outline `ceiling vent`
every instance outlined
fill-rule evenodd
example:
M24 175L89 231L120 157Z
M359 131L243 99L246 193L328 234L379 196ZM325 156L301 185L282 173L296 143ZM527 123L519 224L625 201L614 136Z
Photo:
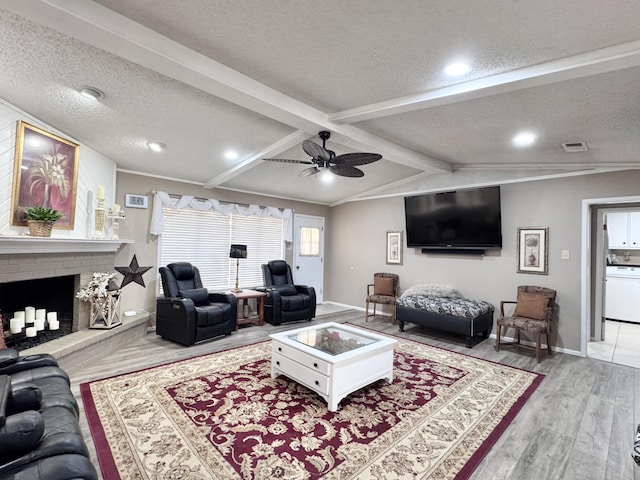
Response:
M565 151L569 153L573 153L589 151L586 142L566 142L568 143L563 143L562 146Z

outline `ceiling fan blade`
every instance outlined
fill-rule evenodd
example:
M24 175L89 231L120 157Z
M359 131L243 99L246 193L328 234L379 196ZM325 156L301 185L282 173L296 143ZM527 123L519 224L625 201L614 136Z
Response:
M313 164L314 162L302 160L285 159L275 158L264 158L261 160L276 162L286 163L305 164Z
M370 153L364 153L358 152L356 153L350 153L339 155L334 158L332 162L339 166L350 166L352 167L372 163L381 159L382 155Z
M307 140L302 143L302 146L304 151L310 156L314 159L320 159L326 161L330 160L330 155L327 150L322 147L314 142Z
M356 167L340 165L333 165L330 167L330 171L335 174L341 176L355 178L362 177L364 176L364 172Z
M304 177L308 176L315 175L321 171L316 167L310 167L303 170L299 173L299 177Z

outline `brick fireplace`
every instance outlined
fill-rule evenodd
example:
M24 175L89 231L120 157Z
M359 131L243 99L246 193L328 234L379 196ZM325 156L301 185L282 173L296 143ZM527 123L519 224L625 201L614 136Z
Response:
M122 243L130 243L126 241L77 239L36 238L30 237L0 237L0 310L4 316L12 317L14 311L18 311L30 306L52 310L60 310L62 316L70 317L71 331L85 330L89 328L90 304L76 298L75 293L90 280L94 272L114 272L115 253ZM41 293L49 290L54 290L55 294Z

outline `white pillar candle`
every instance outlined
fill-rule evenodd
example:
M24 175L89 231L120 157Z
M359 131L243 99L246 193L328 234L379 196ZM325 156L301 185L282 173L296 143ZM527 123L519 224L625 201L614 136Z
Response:
M20 311L18 312L14 312L14 320L15 318L17 324L19 324L21 329L25 327L25 313L24 311Z
M45 326L45 320L43 319L36 319L34 322L34 326L38 332L44 330Z
M26 335L26 337L36 337L37 333L36 327L27 327L25 331Z
M30 306L29 306L25 308L25 322L28 323L33 323L35 320L35 308Z
M13 318L11 319L10 320L10 331L12 334L16 334L21 332L23 325L23 319L19 318Z
M119 215L120 211L120 205L118 204L114 204L113 207L113 211L115 215Z
M98 185L97 190L97 196L96 194L97 199L101 199L102 200L104 199L105 191L105 187L102 185Z
M57 319L57 312L48 312L47 315L47 321L49 322L58 320Z
M46 317L46 309L36 309L35 312L35 320L44 320Z
M49 330L58 330L59 328L59 321L55 320L49 320Z

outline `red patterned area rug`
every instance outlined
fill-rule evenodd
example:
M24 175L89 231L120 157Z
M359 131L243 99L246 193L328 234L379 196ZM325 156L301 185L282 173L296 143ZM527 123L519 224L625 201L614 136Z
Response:
M337 412L328 412L326 404L319 396L285 377L270 378L271 341L264 342L105 379L82 384L81 392L103 475L105 479L326 479L467 479L542 380L541 375L407 340L399 339L394 354L394 382L379 381L350 395L341 402Z

